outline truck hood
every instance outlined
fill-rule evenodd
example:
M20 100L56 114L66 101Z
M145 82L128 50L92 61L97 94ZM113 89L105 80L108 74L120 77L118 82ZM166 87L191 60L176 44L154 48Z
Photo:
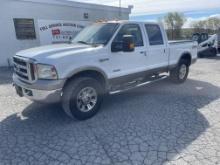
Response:
M69 55L74 55L78 54L79 55L85 52L91 51L92 50L97 49L97 47L93 47L89 45L79 44L53 44L55 45L50 45L33 48L20 51L16 53L16 55L24 57L33 59L38 61L39 62L44 61L49 61L56 60L60 58L65 57Z

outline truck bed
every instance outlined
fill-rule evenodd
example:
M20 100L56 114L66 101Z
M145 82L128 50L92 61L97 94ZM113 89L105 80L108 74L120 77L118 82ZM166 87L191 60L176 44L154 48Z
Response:
M197 57L197 47L198 43L194 41L190 40L179 40L177 41L168 41L169 45L168 48L169 46L169 65L174 65L176 63L176 59L179 59L183 53L184 52L188 52L192 55L192 59L198 58Z
M192 40L171 40L167 42L170 44L179 44L184 43L195 42Z

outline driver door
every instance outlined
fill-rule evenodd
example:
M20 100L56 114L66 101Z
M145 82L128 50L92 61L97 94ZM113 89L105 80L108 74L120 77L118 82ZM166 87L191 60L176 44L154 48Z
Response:
M123 25L114 39L113 42L121 42L122 44L123 36L126 35L131 35L134 37L135 49L133 52L126 52L120 51L111 53L110 63L111 67L110 75L110 79L113 79L120 83L132 81L137 78L140 77L140 73L143 73L146 69L147 64L146 61L146 44L144 40L143 34L144 34L139 24L127 24Z

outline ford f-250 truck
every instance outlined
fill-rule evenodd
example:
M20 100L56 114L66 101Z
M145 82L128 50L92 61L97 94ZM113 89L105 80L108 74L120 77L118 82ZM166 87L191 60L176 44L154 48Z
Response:
M33 101L49 103L60 102L67 115L82 120L90 118L97 113L99 109L104 96L107 93L113 94L137 87L145 85L156 80L164 78L164 73L169 73L171 80L177 83L183 83L187 78L190 65L196 61L197 57L197 42L187 41L176 41L168 42L166 33L162 25L155 23L150 23L127 21L113 21L109 22L96 23L83 29L69 44L61 44L44 46L21 51L13 57L14 67L13 81L18 95L26 97Z

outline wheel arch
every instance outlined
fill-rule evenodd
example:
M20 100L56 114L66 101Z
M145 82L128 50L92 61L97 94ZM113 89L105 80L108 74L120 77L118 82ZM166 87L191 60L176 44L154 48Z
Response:
M178 65L179 64L181 60L187 60L188 62L188 66L190 66L192 62L192 56L190 52L184 52L180 57L178 61Z
M86 68L81 68L77 69L69 74L67 80L65 82L64 86L71 80L72 80L79 77L90 77L94 78L100 82L101 82L101 83L105 90L107 89L108 85L108 79L106 73L102 70L98 68L94 67L84 67Z

